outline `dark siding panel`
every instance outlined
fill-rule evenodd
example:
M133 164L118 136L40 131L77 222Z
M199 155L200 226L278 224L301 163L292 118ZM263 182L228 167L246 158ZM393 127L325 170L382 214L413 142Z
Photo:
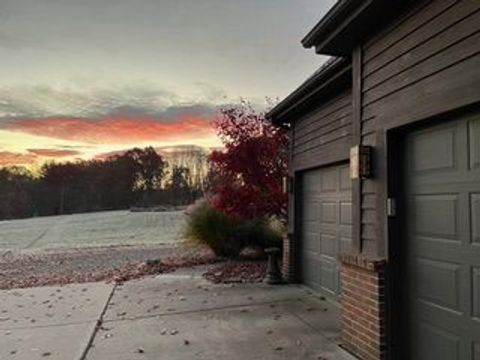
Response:
M299 171L324 165L347 160L349 157L349 149L351 145L351 141L350 137L346 137L321 147L317 147L309 151L294 155L293 160L293 167L294 171Z
M393 76L388 80L369 90L364 95L364 107L391 95L394 96L396 92L409 87L413 87L418 83L427 78L435 74L446 70L450 67L461 63L465 60L480 54L480 33L478 29L476 34L469 37L442 52L437 54L406 70ZM477 24L480 24L480 12L476 17Z
M421 44L437 36L451 27L457 22L478 10L478 0L462 0L456 4L424 24L418 28L413 28L411 20L413 18L407 19L404 26L409 26L413 31L399 41L390 46L385 48L378 55L369 60L369 52L377 52L376 47L372 46L365 50L365 62L364 75L367 76L371 73L393 61L400 55L410 51ZM392 35L386 34L385 39ZM423 12L420 16L425 16L425 13ZM443 2L438 0L435 3Z
M375 241L376 239L376 234L375 225L369 224L363 224L362 227L362 241L369 240Z
M293 167L295 171L324 165L348 159L351 142L352 118L351 101L351 91L349 90L337 96L305 115L294 123L293 140Z
M377 236L376 237L377 221L377 209L376 204L377 198L376 193L376 189L374 181L366 179L367 180L362 181L361 191L362 195L361 226L362 231L361 235L362 241L362 252L367 255L376 255L375 250L374 252Z
M364 253L376 253L380 256L384 255L385 249L379 245L384 239L385 208L387 192L386 187L386 165L385 130L425 119L472 104L480 102L480 4L479 0L432 0L419 3L411 12L363 46L362 118L362 144L374 146L374 158L375 170L374 179L363 181L361 198L362 248Z
M365 179L362 183L362 192L366 194L375 193L376 185L375 187L375 182L370 179Z
M371 209L365 209L362 214L362 224L371 224L369 225L375 224L376 220L376 211L375 211Z
M410 51L406 51L393 61L365 77L364 82L364 92L387 81L401 73L418 65L422 62L433 59L435 63L428 65L422 63L422 67L432 67L432 72L448 63L452 63L465 56L479 47L474 45L478 43L478 37L480 18L480 13L478 10L430 40L423 43ZM443 64L437 64L437 60L443 62Z
M348 91L322 104L317 108L314 109L306 115L302 117L295 122L295 126L298 130L295 135L299 136L303 133L308 132L311 130L310 126L315 127L319 120L326 119L330 119L338 117L351 112L351 91Z
M421 80L365 107L363 115L367 117L376 116L376 122L386 128L402 125L430 117L465 106L473 104L480 101L480 71L480 54L476 55Z
M362 135L367 135L375 131L375 118L373 117L371 118L362 120Z
M374 146L376 145L376 133L377 132L373 131L366 134L362 135L362 143L363 145Z
M364 45L364 49L365 53L364 60L369 61L383 52L387 49L402 41L406 37L417 30L420 27L424 25L440 14L446 11L452 6L459 2L456 0L448 0L434 1L424 0L422 5L401 17L379 35L368 43Z
M375 210L376 208L376 195L374 194L364 194L366 193L362 194L362 209L366 209Z
M303 152L312 150L318 147L324 146L329 143L334 142L341 139L345 137L349 137L351 133L351 121L348 121L348 123L338 128L328 132L322 133L313 138L309 141L304 142L301 144L296 144L294 153L298 154Z
M347 126L351 126L351 113L344 116L334 120L328 124L323 126L319 126L315 129L308 133L303 134L303 136L295 138L295 141L297 149L306 143L310 142L321 136L332 132L339 129Z

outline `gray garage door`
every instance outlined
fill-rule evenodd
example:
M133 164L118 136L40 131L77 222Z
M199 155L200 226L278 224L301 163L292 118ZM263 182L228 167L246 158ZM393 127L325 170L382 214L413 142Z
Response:
M447 124L415 132L408 136L406 153L407 213L406 271L408 299L408 327L409 359L420 360L480 360L480 115L451 122Z
M302 277L304 282L315 289L335 296L340 292L339 267L337 260L337 256L341 250L347 250L351 242L351 223L352 219L351 210L351 188L348 165L342 165L304 172L302 177L301 214L301 251Z

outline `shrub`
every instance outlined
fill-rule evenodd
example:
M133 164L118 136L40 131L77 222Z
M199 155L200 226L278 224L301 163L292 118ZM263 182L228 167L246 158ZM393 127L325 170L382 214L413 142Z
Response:
M278 246L281 242L282 238L282 234L272 227L270 225L270 221L263 219L252 219L250 220L246 220L239 222L237 232L238 236L244 239L244 244L250 246L259 246L263 249L273 246Z
M279 246L281 242L283 228L269 219L253 219L245 220L229 216L211 206L207 201L203 200L198 202L187 210L188 218L186 226L186 238L194 243L206 245L212 249L217 256L232 257L237 257L242 249L246 246L258 246L263 249L272 246Z
M188 218L186 225L186 238L193 243L206 245L211 248L214 253L218 256L227 257L236 257L239 253L244 245L234 234L238 227L238 222L234 219L213 208L207 201L200 201L187 210Z

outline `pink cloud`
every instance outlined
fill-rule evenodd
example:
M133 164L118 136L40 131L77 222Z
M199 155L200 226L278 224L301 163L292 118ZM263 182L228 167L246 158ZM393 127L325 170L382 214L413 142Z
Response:
M22 119L12 122L5 127L8 130L66 140L79 141L95 144L118 144L149 141L184 140L196 139L214 135L214 131L208 119L197 116L185 116L177 118L175 122L163 122L153 117L143 116L134 116L113 115L94 120L75 117L53 117L41 119Z

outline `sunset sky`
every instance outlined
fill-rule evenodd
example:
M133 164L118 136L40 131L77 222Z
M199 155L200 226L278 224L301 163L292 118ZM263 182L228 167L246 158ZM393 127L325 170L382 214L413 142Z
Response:
M335 0L0 0L0 166L38 164L46 160L63 160L86 159L102 154L138 146L165 146L191 144L214 148L220 144L209 125L219 106L246 98L254 104L263 104L265 97L283 98L309 75L326 59L301 48L300 40L330 7Z

